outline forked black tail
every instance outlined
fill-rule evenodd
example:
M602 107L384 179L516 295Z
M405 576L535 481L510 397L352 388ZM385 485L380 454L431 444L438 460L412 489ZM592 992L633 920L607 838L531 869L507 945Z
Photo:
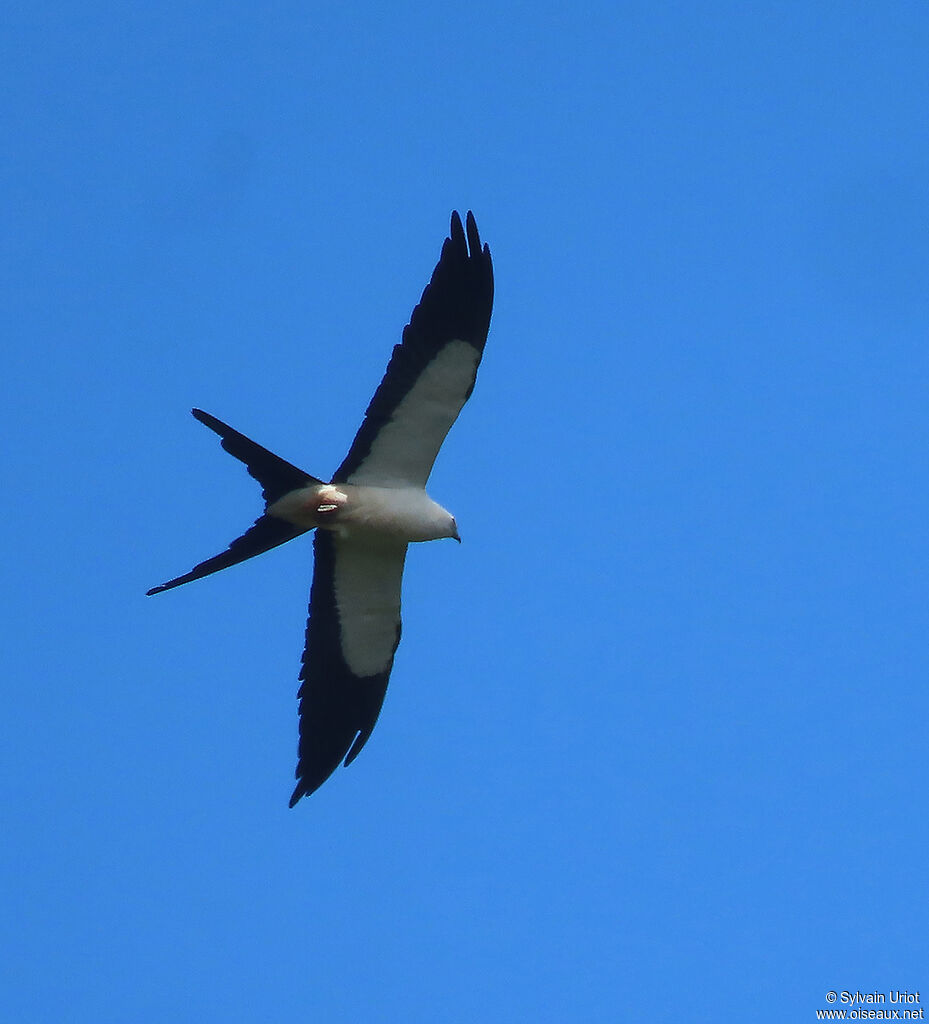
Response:
M193 416L222 438L222 448L245 464L249 474L261 484L266 507L291 491L323 482L287 462L213 416L198 409L192 409ZM201 578L260 554L307 532L305 528L294 525L264 513L245 533L230 544L227 550L198 564L189 572L148 591L146 595L153 595Z

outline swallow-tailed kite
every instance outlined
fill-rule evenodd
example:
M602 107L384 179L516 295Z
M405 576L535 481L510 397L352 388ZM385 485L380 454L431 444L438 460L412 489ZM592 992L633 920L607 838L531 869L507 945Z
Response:
M380 712L401 630L400 607L401 579L408 543L459 536L454 516L426 496L425 486L440 446L472 391L489 329L493 297L493 272L489 247L481 244L473 214L467 213L466 232L456 211L436 269L396 347L348 454L328 484L304 472L207 413L195 408L192 415L220 436L223 448L242 462L262 487L266 511L226 551L197 565L193 570L147 592L152 595L203 577L268 550L317 527L310 609L300 676L297 782L289 806L318 788L341 763L350 764L369 738Z

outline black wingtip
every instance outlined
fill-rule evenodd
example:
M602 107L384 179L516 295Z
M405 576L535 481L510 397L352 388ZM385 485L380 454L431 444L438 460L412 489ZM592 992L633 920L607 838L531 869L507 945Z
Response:
M465 220L465 227L463 227L458 211L453 211L451 216L450 241L452 245L461 249L466 257L473 259L483 254L489 257L489 247L486 243L482 245L475 218L472 211L468 209Z
M443 248L443 257L446 252L446 247L450 247L451 251L458 251L467 259L468 251L464 228L458 211L453 211L451 216L450 231L449 236Z
M466 226L468 243L471 257L474 257L481 253L481 242L475 219L471 210L469 210L466 216Z

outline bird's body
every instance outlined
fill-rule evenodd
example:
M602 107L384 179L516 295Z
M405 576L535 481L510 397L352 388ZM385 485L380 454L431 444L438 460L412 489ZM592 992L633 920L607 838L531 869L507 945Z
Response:
M360 484L316 484L288 493L268 508L269 514L305 529L316 527L331 530L342 537L396 540L402 542L420 542L451 537L458 539L456 524L453 516L429 497L423 487L390 487Z
M493 299L493 270L488 246L482 247L473 215L467 215L467 235L456 212L437 267L393 355L348 454L329 484L304 472L207 413L193 409L193 415L221 437L224 449L242 461L262 487L266 506L262 517L224 552L199 564L192 571L148 592L157 593L209 575L316 529L309 619L301 671L299 757L291 806L320 786L341 762L348 766L367 741L380 711L400 636L400 589L408 543L459 537L454 517L426 494L425 486L442 442L472 390L488 333Z

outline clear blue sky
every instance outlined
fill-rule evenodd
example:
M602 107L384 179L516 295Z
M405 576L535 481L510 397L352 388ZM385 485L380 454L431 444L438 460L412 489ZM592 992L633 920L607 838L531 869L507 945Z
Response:
M325 3L17 4L2 27L2 221L4 573L0 963L4 1018L28 1023L323 1022L808 1021L833 990L929 989L927 840L929 677L929 10L924 3ZM473 209L494 254L498 297L477 389L441 453L429 491L456 514L464 542L416 546L406 564L403 638L379 726L359 759L291 812L297 680L312 559L307 540L156 599L143 592L222 548L261 511L257 486L188 413L197 404L319 477L337 467L437 257L452 208Z

